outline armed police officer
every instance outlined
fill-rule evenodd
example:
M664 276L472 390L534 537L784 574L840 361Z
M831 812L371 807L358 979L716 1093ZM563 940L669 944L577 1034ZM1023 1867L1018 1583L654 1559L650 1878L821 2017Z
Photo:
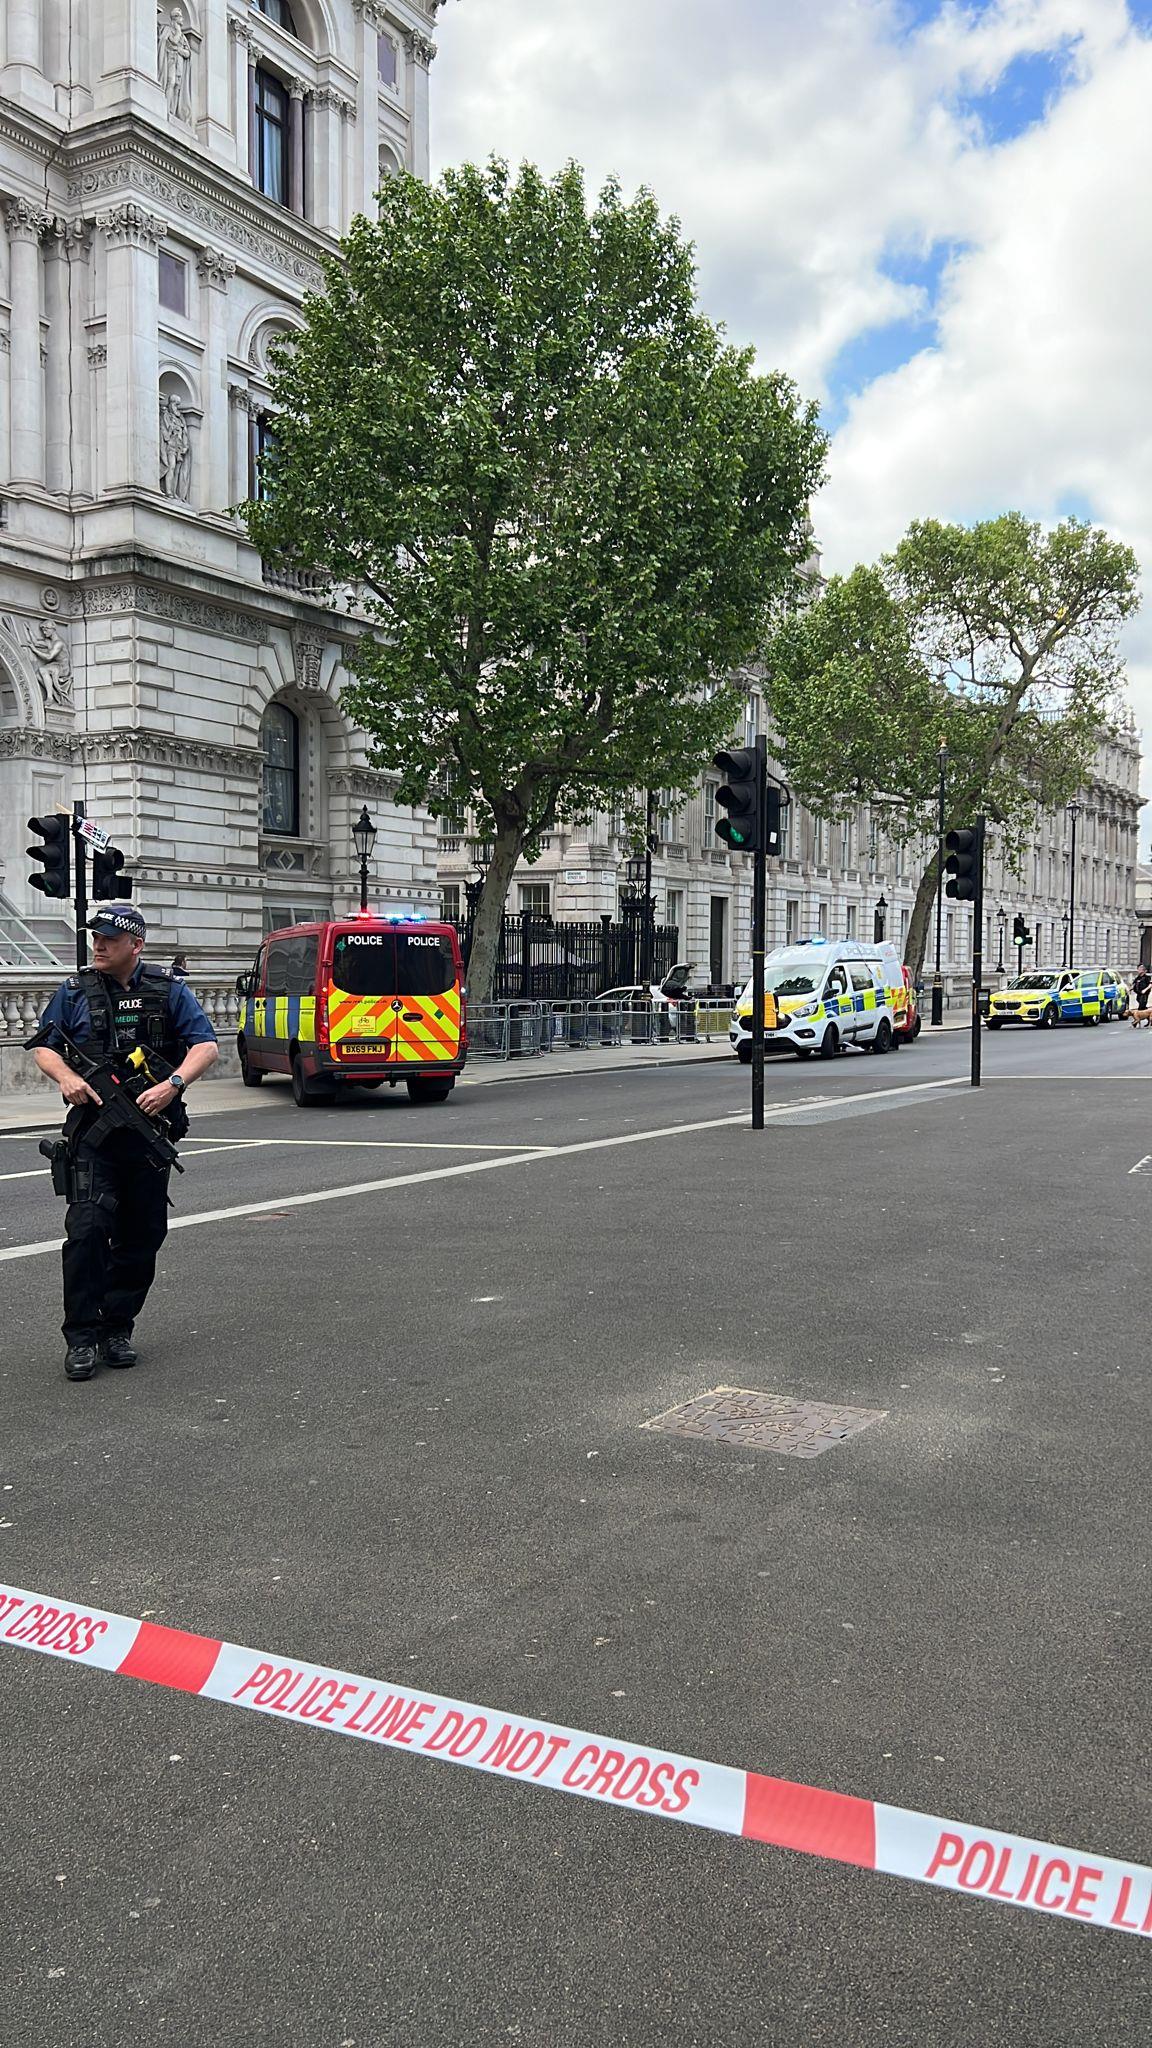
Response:
M63 1251L65 1373L71 1380L89 1380L99 1363L122 1368L136 1364L132 1331L153 1280L158 1252L167 1234L168 1169L154 1164L147 1147L131 1129L106 1129L97 1092L66 1056L66 1040L84 1056L117 1061L130 1079L134 1068L148 1084L135 1094L136 1107L173 1141L188 1130L183 1091L217 1061L218 1048L213 1028L187 983L142 962L147 923L132 903L104 904L87 926L93 937L94 965L72 976L52 995L33 1043L38 1068L57 1084L69 1109L53 1180L68 1196Z

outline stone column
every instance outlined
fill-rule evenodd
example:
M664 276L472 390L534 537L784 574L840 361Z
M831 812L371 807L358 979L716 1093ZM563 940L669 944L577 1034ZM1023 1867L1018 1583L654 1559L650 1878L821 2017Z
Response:
M154 492L159 489L158 360L158 247L168 231L164 222L131 202L98 214L97 223L106 241L107 342L110 356L105 417L105 489L135 488Z
M11 475L10 439L10 337L8 329L0 329L0 485Z
M318 89L312 96L315 130L312 158L314 173L313 203L310 217L316 226L337 238L347 225L344 170L346 147L346 124L356 120L355 104L333 88L326 86Z
M196 259L201 291L201 327L206 346L204 361L204 449L199 472L199 509L221 516L235 500L231 492L229 395L227 382L228 320L228 287L237 267L232 255L208 247Z
M307 217L307 201L310 196L306 190L304 138L304 103L309 91L306 81L293 77L289 82L289 149L288 200L290 208L303 218Z
M379 92L377 62L377 38L381 18L376 0L352 0L359 19L355 59L358 76L358 116L354 138L353 172L350 183L350 212L363 211L370 218L375 218L374 196L378 186L379 114Z
M50 223L50 215L25 199L9 199L5 209L10 255L11 348L10 365L11 443L11 481L44 483L44 379L41 352L41 236Z
M5 68L0 77L0 95L32 109L55 110L55 93L51 81L44 75L43 24L42 0L7 0L7 47Z
M46 427L46 480L49 491L62 492L85 488L82 477L75 472L77 459L86 447L83 418L84 380L74 374L75 351L82 333L85 267L91 232L88 222L55 217L45 244L45 308L48 325L45 377Z
M252 425L251 408L253 403L246 388L239 385L228 385L230 471L229 500L230 504L239 504L249 497Z
M199 139L218 160L231 164L236 162L237 139L231 111L232 47L230 43L227 0L204 0L202 11L203 26L200 50L204 91L202 116L197 124ZM246 150L239 160L240 168L247 166Z
M251 115L253 92L252 76L255 69L254 45L251 27L245 18L233 14L228 17L228 28L231 41L231 107L237 168L242 175L253 178L253 137Z
M132 112L145 114L166 130L169 124L168 105L158 77L157 0L106 0L100 8L91 10L103 17L103 48L95 86L94 103L97 113L128 107Z
M436 54L436 45L420 32L406 31L404 39L410 62L409 112L410 116L410 161L408 167L415 175L425 180L429 178L430 164L429 94L429 68Z

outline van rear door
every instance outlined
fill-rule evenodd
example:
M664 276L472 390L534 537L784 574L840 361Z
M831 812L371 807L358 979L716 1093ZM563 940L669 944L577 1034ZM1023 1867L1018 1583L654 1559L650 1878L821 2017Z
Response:
M461 1000L459 975L450 940L438 934L366 929L362 926L336 932L332 944L332 961L326 994L329 1043L334 1054L351 1065L361 1058L420 1065L458 1060L460 1054Z

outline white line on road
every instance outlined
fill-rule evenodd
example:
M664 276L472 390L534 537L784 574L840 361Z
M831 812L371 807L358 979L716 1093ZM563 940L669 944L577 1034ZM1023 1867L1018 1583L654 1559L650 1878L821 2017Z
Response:
M336 1200L352 1199L383 1191L608 1149L615 1149L658 1139L732 1127L734 1115L744 1120L748 1112L742 1110L725 1116L556 1146L550 1151L519 1151L501 1156L335 1188L290 1195L172 1218L169 1228L174 1231L249 1216L277 1213ZM54 1239L0 1250L0 1263L58 1251L60 1240ZM913 1095L934 1089L967 1085L964 1077L867 1092L877 1095ZM787 1114L799 1105L793 1102L766 1110L766 1120Z
M45 1167L0 1175L0 1182L11 1181L32 1177L40 1178L47 1174L49 1168Z
M549 1152L556 1148L543 1145L531 1147L508 1140L502 1144L448 1141L311 1139L305 1138L258 1138L228 1140L197 1139L196 1151L206 1151L277 1146L301 1148L436 1150L499 1152L533 1150ZM185 1151L181 1157L195 1156L192 1152Z
M1137 1162L1132 1168L1128 1170L1129 1176L1149 1170L1152 1165L1152 1155L1145 1155L1142 1159Z

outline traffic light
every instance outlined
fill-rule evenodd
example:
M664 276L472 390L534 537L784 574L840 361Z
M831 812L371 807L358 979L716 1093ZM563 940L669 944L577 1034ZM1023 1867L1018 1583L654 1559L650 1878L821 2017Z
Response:
M104 851L93 851L91 865L91 895L93 900L129 899L132 892L132 880L128 877L120 878L125 861L125 854L110 844Z
M713 758L713 765L728 779L716 792L716 804L729 814L716 820L714 828L717 836L736 852L753 852L760 844L759 766L757 750L752 747L719 751Z
M972 901L979 892L982 854L982 834L979 827L956 829L948 833L945 841L946 851L945 869L948 877L945 886L945 893L951 900Z
M29 878L30 886L50 898L68 900L71 894L70 853L71 819L63 813L39 818L33 817L28 820L28 827L44 841L43 846L28 847L26 851L30 859L43 863L43 872L32 872Z
M1013 920L1013 942L1018 946L1031 945L1032 937L1023 914L1017 913Z

